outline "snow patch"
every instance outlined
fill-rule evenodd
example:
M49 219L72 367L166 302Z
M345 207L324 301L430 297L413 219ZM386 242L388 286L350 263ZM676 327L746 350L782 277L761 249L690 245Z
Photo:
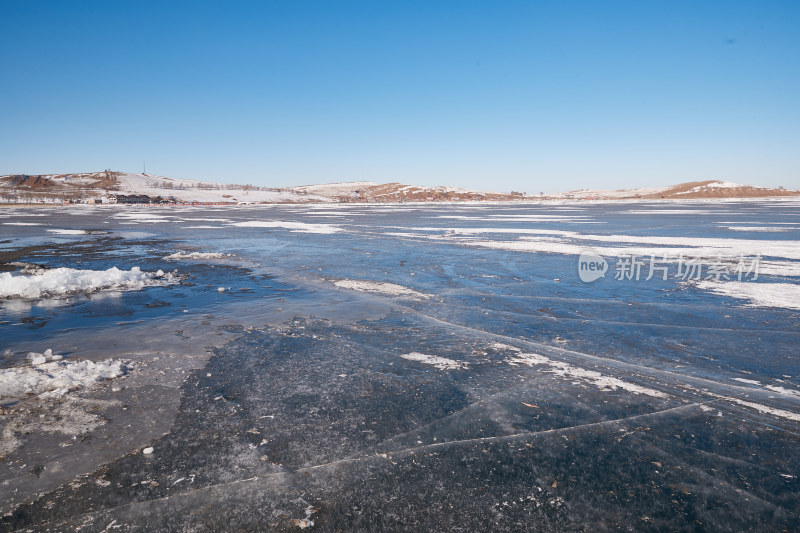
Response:
M346 279L342 280L333 281L334 285L340 288L372 293L377 293L394 296L409 296L419 298L429 298L429 295L421 293L407 287L391 283L360 280L353 280Z
M271 228L277 228L288 229L297 232L325 234L330 234L339 232L344 230L336 226L328 224L304 223L300 222L280 221L249 221L245 222L239 222L228 224L229 226L242 227Z
M124 375L129 368L125 361L109 359L104 361L94 362L86 360L82 361L59 361L55 360L28 367L22 367L0 370L0 401L6 401L12 399L21 399L31 395L49 397L62 395L70 391L90 386L98 381L115 378Z
M105 271L81 270L65 267L48 270L42 270L33 275L5 273L0 273L0 298L39 298L47 296L59 296L79 292L92 292L104 289L139 290L147 286L164 285L178 282L178 276L172 273L165 273L161 270L154 272L144 272L138 267L134 267L127 271L113 267Z
M528 366L543 365L550 368L544 371L565 378L572 378L587 382L604 391L622 389L635 394L643 394L655 397L666 397L667 395L659 391L641 386L613 377L604 375L598 372L573 366L565 362L552 360L539 354L519 354L506 360L512 366L523 364Z
M169 260L198 259L219 259L231 257L235 254L212 252L178 252L165 256L164 259Z
M409 360L414 361L433 366L440 370L448 370L469 369L469 364L438 356L424 354L416 352L401 355L400 357Z
M521 350L514 346L498 342L493 342L489 347L495 350L500 351L504 351L521 352Z
M769 407L764 405L735 398L718 395L714 395L720 398L742 406L751 408L763 414L768 414L789 420L800 422L800 414L780 409Z
M800 391L792 389L788 389L781 386L771 385L767 385L766 388L767 389L782 395L789 396L800 397Z
M45 231L56 234L69 235L79 235L88 234L89 232L85 230L69 229L48 229Z
M762 385L759 381L742 378L733 378L734 382L735 381L752 385Z
M200 225L199 225L197 226L184 226L180 229L223 229L223 226Z
M790 283L761 283L730 281L726 282L700 281L695 285L700 289L709 291L715 294L749 300L748 307L773 307L800 310L800 284Z
M759 232L779 232L788 231L794 228L787 228L764 226L720 226L726 229L736 231Z

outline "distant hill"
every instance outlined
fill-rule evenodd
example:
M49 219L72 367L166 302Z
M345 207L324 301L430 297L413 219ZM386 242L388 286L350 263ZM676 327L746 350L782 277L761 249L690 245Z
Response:
M550 195L550 197L561 199L688 199L711 198L747 198L793 196L800 195L800 191L744 185L720 180L701 181L689 182L665 187L616 190L595 190L585 189Z
M248 204L265 203L363 202L476 201L573 200L739 198L789 196L800 195L800 191L750 186L715 180L691 182L666 187L633 189L612 191L587 189L543 196L529 197L517 192L506 193L486 192L454 187L426 187L398 183L350 182L280 188L261 187L249 185L223 184L143 174L107 171L100 172L40 175L12 175L0 176L0 203L26 203L31 202L54 203L108 203L123 195L142 195L156 202Z
M88 201L106 203L111 199L120 195L145 195L152 198L169 198L184 203L291 203L336 202L377 202L479 200L507 201L524 199L524 195L517 193L508 194L476 191L450 187L422 187L398 183L378 184L371 182L354 182L279 188L261 187L249 185L222 184L144 174L104 171L91 173L40 175L12 175L0 176L0 202L84 202Z

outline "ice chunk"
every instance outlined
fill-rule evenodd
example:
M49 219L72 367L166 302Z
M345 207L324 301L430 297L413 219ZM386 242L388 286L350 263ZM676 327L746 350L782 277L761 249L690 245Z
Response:
M39 365L47 362L47 357L43 354L31 352L27 355L27 359L30 360L32 365Z

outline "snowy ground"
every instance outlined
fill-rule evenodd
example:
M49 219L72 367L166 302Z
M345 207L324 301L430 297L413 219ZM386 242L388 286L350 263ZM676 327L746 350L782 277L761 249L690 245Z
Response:
M310 530L796 530L800 525L800 463L795 456L800 434L799 286L800 268L800 202L780 201L550 205L363 206L305 205L152 209L68 208L51 211L17 208L0 211L0 376L0 522L5 529L112 531L117 529ZM679 255L733 270L739 258L760 254L759 277L681 279ZM577 259L588 249L607 260L609 271L592 282L580 281ZM614 279L625 255L645 256L640 278ZM648 279L650 254L664 259L657 274Z

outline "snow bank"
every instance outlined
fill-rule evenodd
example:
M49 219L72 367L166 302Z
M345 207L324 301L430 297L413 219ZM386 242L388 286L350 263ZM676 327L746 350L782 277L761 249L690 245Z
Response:
M696 286L700 289L709 291L720 295L749 300L748 307L773 307L800 310L800 285L792 283L761 283L730 281L726 282L700 281Z
M25 398L30 395L37 395L60 396L69 391L89 386L101 380L115 378L125 374L129 367L124 361L108 359L104 361L95 362L89 361L55 361L42 363L34 366L0 370L0 401Z
M229 226L242 227L271 228L279 228L288 229L297 232L328 234L344 231L339 227L328 224L323 224L307 223L284 221L248 221L246 222L240 222L229 224Z
M347 279L334 281L333 284L338 287L352 290L396 296L409 296L419 298L428 298L429 296L404 286L386 282L380 282L357 280L352 280Z
M139 290L146 286L163 285L178 282L178 276L160 270L156 272L144 272L137 266L128 271L113 267L105 271L85 270L79 270L71 268L59 268L48 270L41 270L35 275L0 273L0 298L39 298L47 296L58 296L78 292L92 292L104 289Z
M404 354L400 356L402 358L434 366L440 370L446 370L469 369L469 364L442 357L413 352L412 353Z

